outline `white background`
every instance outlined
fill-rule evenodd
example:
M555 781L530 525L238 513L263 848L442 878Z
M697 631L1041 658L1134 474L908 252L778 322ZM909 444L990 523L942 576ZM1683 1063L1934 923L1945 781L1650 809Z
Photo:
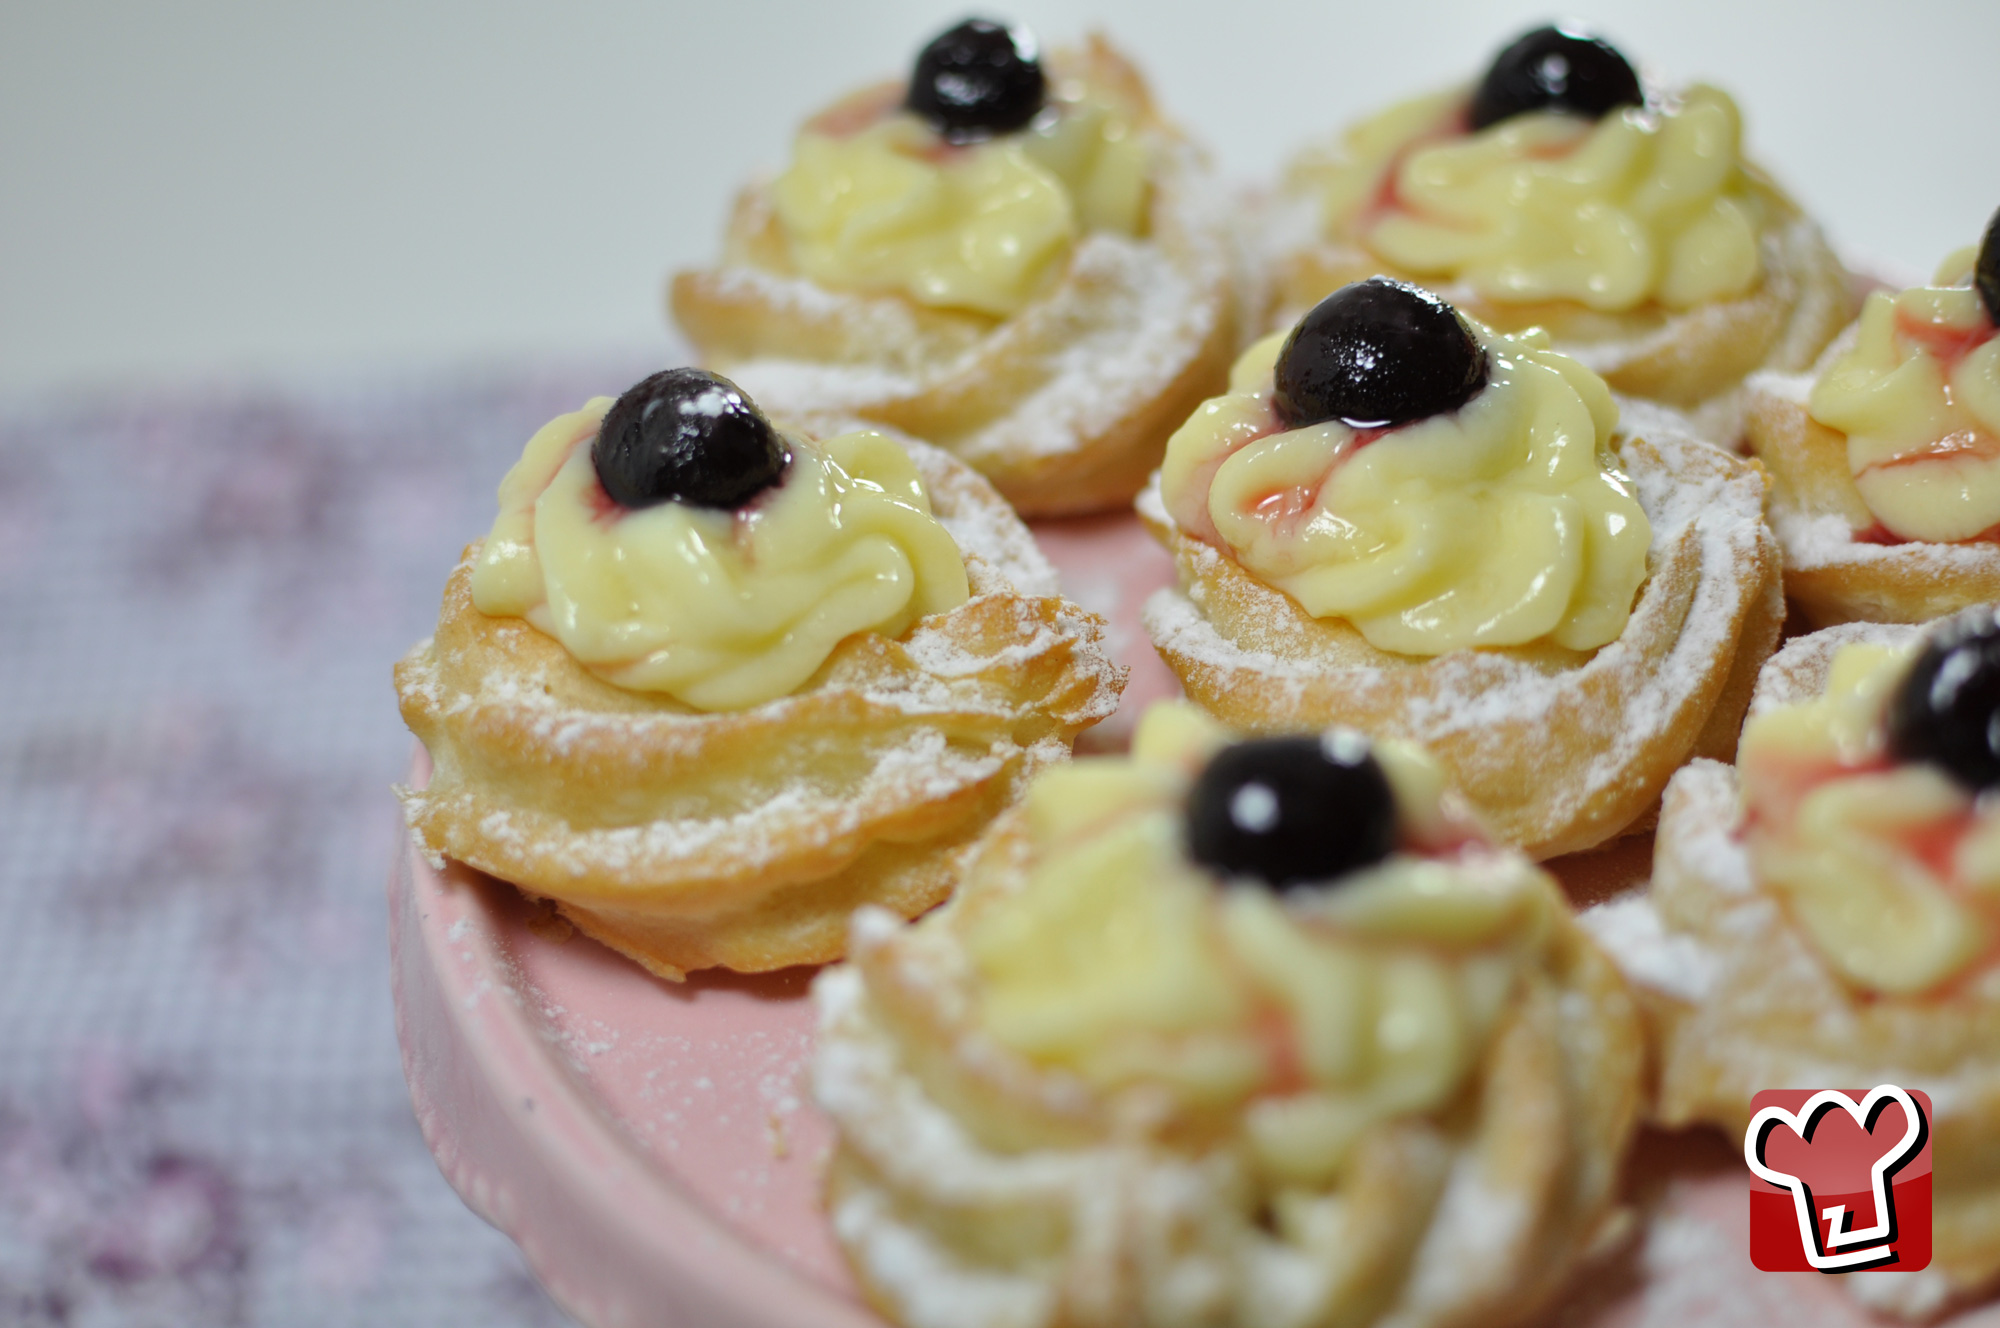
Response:
M853 84L899 71L933 32L968 12L955 4L758 2L518 4L495 0L125 3L0 0L0 392L172 379L416 370L501 356L565 358L668 347L659 304L663 275L711 254L730 193L747 172L781 164L796 121ZM997 15L1025 20L1053 44L1100 25L1140 60L1168 111L1208 141L1234 177L1265 175L1299 143L1389 99L1475 74L1499 43L1555 13L1585 17L1654 71L1721 83L1744 105L1750 146L1846 246L1927 271L1950 249L1973 240L2000 197L2000 3L1995 0L1839 0L1816 4L1721 0L1583 1L1557 12L1529 3L1218 0L1206 4L1019 0Z

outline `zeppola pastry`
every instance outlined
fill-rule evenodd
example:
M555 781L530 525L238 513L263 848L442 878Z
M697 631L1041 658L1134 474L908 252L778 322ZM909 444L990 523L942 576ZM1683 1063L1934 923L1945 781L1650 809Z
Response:
M1919 1316L2000 1276L2000 797L2000 615L1989 605L1930 628L1853 623L1794 640L1765 667L1736 767L1698 760L1674 776L1660 817L1651 897L1607 904L1584 917L1642 990L1659 1030L1659 1118L1670 1127L1709 1121L1742 1135L1754 1093L1770 1087L1869 1087L1887 1080L1932 1097L1933 1256L1929 1270L1901 1275L1853 1274L1868 1297Z
M1026 516L1095 511L1129 503L1179 420L1222 381L1239 332L1237 260L1219 190L1194 147L1160 117L1137 73L1100 38L1042 60L1026 32L972 19L927 46L909 81L865 88L805 123L786 171L740 195L719 266L677 274L670 294L674 317L706 363L731 375L773 412L790 418L825 413L874 419L946 448L982 473Z
M1811 375L1759 374L1748 384L1746 441L1771 475L1773 522L1784 549L1786 591L1809 619L1820 626L1848 621L1923 622L1978 603L2000 601L2000 247L2000 213L1996 213L1980 246L1951 254L1928 287L1869 295L1858 324L1832 346Z
M1445 794L1440 771L1417 749L1344 731L1237 743L1184 702L1149 710L1128 757L1085 758L1043 774L984 838L953 901L908 929L875 911L856 916L852 962L821 976L816 1094L840 1131L827 1185L833 1229L871 1300L904 1328L1104 1328L1509 1323L1542 1305L1609 1228L1619 1168L1639 1107L1643 1051L1635 1009L1613 967L1574 923L1555 884L1516 852L1492 846Z
M582 930L668 978L711 965L755 971L836 958L843 950L848 914L865 902L913 917L949 893L956 853L1010 802L1033 771L1066 758L1076 733L1112 712L1126 672L1102 653L1103 621L1056 596L1053 572L991 486L941 451L868 430L817 440L775 429L727 379L676 368L549 423L502 482L497 521L449 578L438 630L396 666L401 711L434 763L429 785L401 793L420 846L550 899Z
M1423 743L1502 839L1540 857L1591 848L1647 815L1671 774L1693 754L1730 755L1757 669L1776 643L1783 614L1776 546L1763 520L1764 482L1753 466L1692 437L1670 413L1628 403L1625 420L1603 381L1533 332L1507 337L1461 317L1431 293L1378 277L1328 296L1291 331L1261 341L1236 362L1229 393L1204 404L1174 436L1157 483L1140 501L1140 513L1175 556L1181 584L1148 602L1146 628L1191 697L1235 729L1262 734L1340 724Z
M1380 272L1431 286L1479 321L1505 333L1540 327L1617 391L1704 413L1710 433L1733 439L1733 391L1753 369L1805 369L1851 315L1850 281L1818 229L1771 180L1741 157L1741 114L1726 92L1701 84L1674 91L1644 84L1621 54L1599 38L1547 26L1527 34L1499 54L1480 81L1392 106L1299 157L1288 170L1271 226L1278 326L1345 283Z

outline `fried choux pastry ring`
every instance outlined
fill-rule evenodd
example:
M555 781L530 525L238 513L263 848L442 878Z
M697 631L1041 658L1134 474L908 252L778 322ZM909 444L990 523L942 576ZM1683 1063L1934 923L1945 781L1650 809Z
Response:
M1772 523L1784 548L1786 592L1809 620L1822 626L1850 621L1923 622L2000 598L2000 309L2000 213L1996 213L1980 246L1949 255L1928 286L1869 295L1860 318L1807 375L1759 374L1747 386L1746 443L1772 476Z
M1932 1261L1923 1271L1849 1273L1840 1281L1868 1302L1921 1318L2000 1279L2000 880L2000 619L1990 604L1927 627L1853 623L1792 640L1764 667L1736 766L1698 760L1674 776L1661 810L1651 895L1604 905L1584 917L1639 989L1659 1046L1657 1117L1670 1127L1709 1122L1741 1139L1755 1093L1768 1088L1868 1088L1887 1082L1931 1096Z
M613 407L603 398L541 430L502 486L500 518L451 575L438 628L396 667L402 712L433 758L429 785L401 792L418 843L551 900L582 930L668 978L715 964L752 971L831 959L843 952L848 914L865 902L913 917L949 893L956 853L1011 801L1032 771L1065 758L1075 734L1112 711L1125 673L1102 653L1103 622L1056 595L1054 573L997 493L962 464L923 444L862 431L819 441L773 429L727 381L689 369L648 378Z
M1851 316L1850 280L1815 223L1741 152L1741 113L1725 91L1700 84L1674 90L1648 84L1609 43L1571 27L1545 27L1526 34L1499 53L1479 81L1392 106L1294 159L1274 210L1275 325L1287 323L1332 289L1379 272L1428 285L1487 326L1510 333L1537 326L1619 392L1702 413L1703 431L1733 441L1737 386L1756 369L1803 370Z
M910 80L865 88L805 123L785 173L746 188L729 221L721 263L675 276L669 297L674 318L705 362L729 374L776 413L799 419L826 413L876 420L944 447L987 477L1024 516L1119 508L1138 491L1179 419L1221 383L1240 336L1238 253L1219 189L1197 149L1161 117L1137 72L1101 38L1042 57L1026 32L974 20L942 34L923 53Z
M1140 513L1177 559L1181 586L1156 593L1144 616L1155 645L1193 699L1239 731L1269 733L1341 723L1424 744L1502 839L1541 857L1588 848L1625 831L1650 811L1672 772L1694 754L1728 756L1760 662L1775 645L1783 612L1775 543L1763 520L1764 481L1754 467L1690 435L1684 420L1638 402L1616 405L1601 380L1533 335L1506 337L1463 321L1428 293L1380 278L1331 296L1290 333L1267 339L1238 360L1230 393L1207 403L1174 438L1158 483L1140 500Z
M816 1094L840 1131L827 1182L832 1227L870 1300L903 1328L1290 1328L1516 1322L1544 1304L1608 1229L1621 1159L1637 1113L1643 1048L1631 1000L1608 961L1574 924L1554 884L1516 852L1492 847L1442 792L1441 774L1418 750L1345 731L1236 743L1192 708L1178 702L1147 712L1128 758L1087 758L1044 775L985 838L954 901L907 929L874 912L858 917L853 962L821 976Z

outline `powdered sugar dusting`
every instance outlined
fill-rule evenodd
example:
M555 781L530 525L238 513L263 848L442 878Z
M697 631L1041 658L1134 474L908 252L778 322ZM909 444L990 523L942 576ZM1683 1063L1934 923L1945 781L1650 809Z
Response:
M970 572L975 559L987 563L999 577L999 584L974 583L975 592L1008 587L1026 595L1053 596L1059 593L1059 578L1025 526L1010 513L970 503L936 511L937 518L967 558Z
M998 458L1063 456L1113 426L1140 402L1162 392L1198 352L1213 329L1217 312L1203 297L1202 285L1156 244L1107 233L1087 235L1072 256L1072 277L1097 305L1070 313L1071 334L1043 366L1036 382L1010 403L1011 410L952 439L953 450L975 465ZM776 359L752 359L731 367L734 379L772 412L865 414L887 403L914 398L976 373L995 346L980 342L944 364L909 370ZM759 276L756 280L792 288L811 286L802 279ZM994 338L1008 337L1005 326Z
M932 500L933 513L969 560L986 563L1002 580L1002 584L974 584L975 593L1008 588L1023 594L1049 596L1058 594L1058 575L1021 519L984 480L965 474L963 467L941 448L900 434L898 439L915 461ZM856 419L851 427L877 429L881 426Z
M1995 546L1984 543L1947 543L1916 541L1899 544L1878 544L1856 540L1852 526L1838 514L1812 514L1786 506L1775 509L1772 524L1784 550L1787 567L1816 570L1842 565L1878 566L1893 565L1908 569L1912 576L1934 580L1991 572L1996 562Z
M964 1265L920 1231L902 1222L888 1196L865 1190L846 1195L834 1204L829 1217L844 1245L863 1266L867 1282L882 1289L897 1307L899 1319L909 1328L1040 1328L1051 1321L1056 1298L1054 1288L1025 1278L981 1271Z
M1676 833L1668 837L1667 849L1679 864L1727 896L1744 899L1757 893L1747 853L1738 836L1743 811L1734 767L1699 758L1674 774L1663 801L1663 819L1670 809L1675 815Z
M917 1185L962 1201L978 1197L1005 1202L1061 1202L1074 1185L1102 1169L1092 1164L1093 1150L1002 1155L987 1152L901 1068L895 1044L868 1019L861 974L850 966L828 969L813 984L821 1015L819 1043L813 1071L813 1091L821 1106L854 1137L895 1137L894 1152L871 1159L888 1171L891 1184Z
M1855 622L1836 626L1793 639L1776 652L1760 672L1750 708L1750 715L1757 715L1775 707L1798 704L1821 694L1825 689L1834 653L1846 645L1863 643L1899 648L1918 638L1925 629L1911 625Z
M920 728L901 744L879 752L869 772L853 787L833 794L800 780L755 806L728 816L659 819L636 825L568 830L562 865L575 875L629 870L642 862L653 867L700 858L705 864L726 863L730 872L756 873L801 851L838 842L855 835L884 805L911 806L944 800L999 773L1009 760L1008 744L998 743L986 753L969 754L952 748L941 731ZM548 839L540 817L502 809L490 813L479 823L482 834L497 844L525 851ZM781 841L771 834L772 826L783 826L788 833Z
M1020 631L1027 632L1013 644L992 652L971 652L948 632L921 626L907 637L906 646L912 661L928 675L942 679L966 677L994 668L1020 667L1065 641L1081 640L1083 623L1071 620L1058 620L1054 625L1044 625L1034 604L1018 602L1014 607Z
M1603 948L1629 980L1691 1003L1700 1001L1714 986L1720 959L1692 936L1669 932L1648 898L1636 894L1605 902L1579 914L1578 922Z
M1050 455L1073 451L1078 440L1107 432L1138 403L1160 394L1198 353L1213 327L1217 312L1201 298L1201 288L1155 247L1103 234L1086 241L1077 254L1077 269L1116 291L1123 306L1117 318L1105 320L1062 348L1041 388L1019 401L1013 413L963 440L964 454L970 459L1013 454Z
M745 361L732 367L732 377L771 413L855 413L877 402L914 396L921 389L923 377L870 365L825 364L808 361L770 358ZM810 287L803 278L765 277L768 282L783 282L789 287Z
M1760 371L1746 380L1746 389L1754 394L1767 396L1803 407L1807 404L1816 379L1812 373L1792 373L1773 371Z
M912 307L902 300L888 297L871 298L829 290L808 279L781 274L746 265L731 265L712 270L709 275L718 296L731 302L757 303L805 319L820 320L836 318L855 324L873 340L885 344L902 344L922 335Z
M1453 1311L1467 1302L1469 1288L1509 1284L1519 1273L1514 1266L1536 1214L1524 1193L1495 1190L1483 1179L1484 1159L1469 1151L1455 1159L1447 1186L1415 1259L1410 1277L1396 1311L1382 1320L1382 1328L1412 1328L1451 1320Z
M1536 720L1567 699L1593 673L1637 679L1621 703L1596 717L1598 752L1554 805L1564 815L1626 777L1634 752L1669 724L1734 650L1733 634L1744 613L1746 596L1768 589L1745 578L1740 569L1755 562L1763 535L1763 485L1757 477L1702 463L1715 450L1691 431L1685 418L1658 406L1629 402L1626 429L1659 448L1660 464L1629 448L1625 457L1637 497L1652 523L1651 567L1656 570L1689 535L1699 551L1700 577L1682 627L1663 657L1643 661L1631 641L1642 619L1667 610L1641 594L1631 628L1578 669L1551 674L1491 652L1460 651L1426 662L1426 695L1398 704L1402 734L1425 743L1463 734L1478 738L1500 721ZM1220 671L1241 670L1289 686L1302 701L1306 686L1324 681L1326 665L1243 647L1220 634L1187 591L1170 588L1156 593L1147 603L1143 620L1157 644ZM1374 667L1342 668L1342 687L1362 706L1374 695L1395 696L1390 672ZM1169 520L1155 490L1141 497L1141 510L1157 521ZM1196 560L1221 558L1213 549L1203 548Z

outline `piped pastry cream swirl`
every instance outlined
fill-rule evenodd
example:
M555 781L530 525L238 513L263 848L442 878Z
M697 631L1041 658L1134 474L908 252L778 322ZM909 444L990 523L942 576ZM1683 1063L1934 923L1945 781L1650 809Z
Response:
M833 1227L871 1301L906 1328L1278 1328L1520 1321L1545 1302L1601 1228L1637 1107L1642 1048L1629 995L1572 921L1555 884L1517 854L1488 845L1420 750L1343 731L1238 744L1189 706L1149 710L1127 758L1088 759L1045 773L973 853L954 901L907 929L857 917L853 962L821 976L815 1092L840 1131L826 1186Z
M1164 1087L1192 1111L1224 1109L1263 1094L1244 1121L1253 1148L1265 1167L1289 1180L1326 1181L1337 1172L1355 1138L1391 1115L1434 1110L1459 1091L1561 905L1526 859L1485 851L1467 821L1446 809L1442 772L1414 745L1379 741L1372 748L1397 796L1405 841L1434 853L1401 852L1348 878L1337 892L1296 891L1283 897L1256 886L1218 892L1210 872L1188 858L1181 815L1194 771L1224 743L1226 732L1191 707L1176 703L1147 713L1128 758L1088 758L1041 776L1026 799L1026 841L1035 864L1018 890L976 915L964 935L978 985L977 1021L997 1042L1041 1064L1061 1067L1105 1091L1145 1082Z
M1746 179L1740 151L1742 118L1732 98L1717 88L1696 84L1676 98L1620 109L1595 121L1554 110L1516 115L1476 132L1465 132L1465 91L1453 90L1397 105L1349 129L1338 152L1297 167L1297 182L1318 189L1326 233L1353 238L1394 268L1434 280L1460 282L1499 304L1567 300L1607 313L1653 304L1679 311L1753 290L1763 274L1758 237L1762 205Z
M844 637L867 630L898 637L921 617L953 608L968 599L966 566L948 531L933 517L923 484L904 449L885 435L863 430L816 443L789 437L790 467L782 482L737 512L672 501L628 512L608 500L593 468L590 443L612 402L601 397L539 430L500 486L500 510L471 577L475 607L489 616L525 618L598 676L619 687L664 694L699 711L739 710L787 695L806 683Z
M1286 333L1252 345L1233 368L1229 393L1206 402L1171 439L1161 474L1162 498L1180 526L1219 547L1316 616L1347 618L1374 647L1428 657L1467 647L1519 645L1546 639L1569 649L1592 650L1620 636L1645 573L1651 526L1609 451L1619 411L1602 379L1550 347L1539 331L1504 337L1467 320L1488 358L1489 380L1462 408L1384 432L1336 420L1287 431L1272 405L1274 370Z
M1927 993L1964 976L2000 940L2000 801L1968 789L1934 764L1894 761L1889 753L1884 712L1908 673L1921 642L1901 646L1857 641L1834 652L1824 693L1754 715L1744 729L1739 756L1749 860L1756 879L1781 897L1805 933L1844 980L1866 991L1903 995Z
M1813 419L1846 435L1848 464L1864 503L1888 534L1900 540L1958 542L1993 535L2000 527L2000 336L1972 281L1977 249L1968 247L1947 258L1930 285L1893 293L1878 291L1867 297L1852 346L1829 365L1812 389L1807 407Z
M796 271L831 289L898 293L923 305L1006 318L1020 311L1044 286L1084 233L1103 232L1136 237L1145 232L1150 157L1134 111L1113 90L1073 77L1062 82L1041 112L1022 130L963 145L948 142L918 116L895 108L896 88L865 91L807 123L796 139L791 164L771 185L774 210Z

